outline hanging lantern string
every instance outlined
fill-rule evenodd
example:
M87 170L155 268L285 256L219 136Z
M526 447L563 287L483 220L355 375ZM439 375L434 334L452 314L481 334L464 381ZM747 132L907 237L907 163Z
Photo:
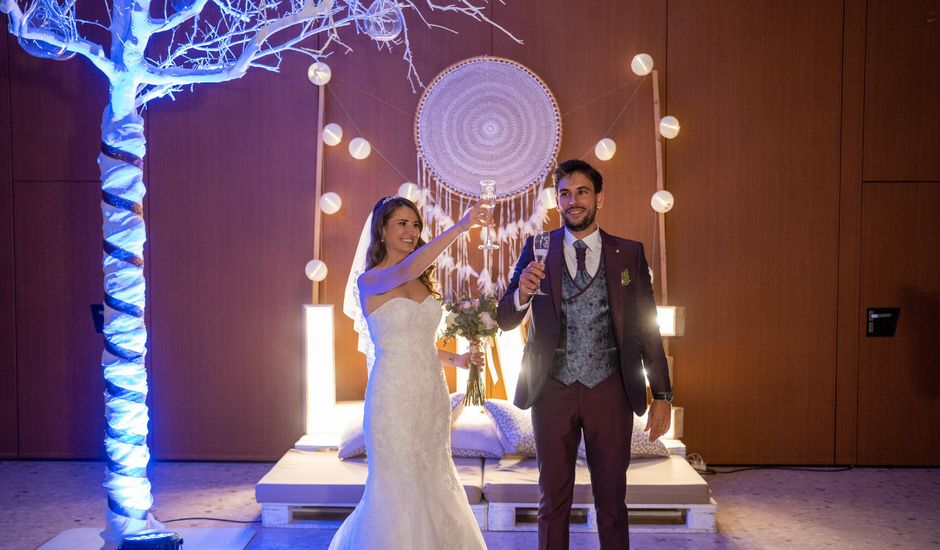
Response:
M584 103L565 112L561 114L562 118L589 105L627 86L630 82L626 82L618 86L591 99Z
M637 84L626 102L615 118L603 134L603 136L607 136L621 118L628 106L629 106L639 90L641 85L645 81L646 77L645 75ZM594 150L594 146L592 146L584 153L579 157L583 160Z
M357 133L357 134L362 135L361 131L336 94L328 86L326 91L329 91L332 98L333 98ZM401 177L403 181L409 181L408 177L392 163L385 156L376 145L372 144L372 148L386 164L394 170Z
M351 87L360 93L376 101L401 114L410 120L413 119L414 115L408 113L394 105L386 101L381 98L366 91L352 83L343 79L335 74L332 77L333 80L341 82Z

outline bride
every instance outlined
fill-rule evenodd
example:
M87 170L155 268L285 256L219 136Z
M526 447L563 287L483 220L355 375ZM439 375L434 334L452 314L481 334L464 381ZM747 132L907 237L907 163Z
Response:
M450 405L441 363L466 368L483 360L478 348L460 356L448 353L434 347L443 311L432 277L433 262L460 234L477 225L490 224L490 212L476 204L455 225L426 244L420 237L423 226L417 207L409 200L395 195L380 200L372 211L371 236L364 273L357 279L360 301L375 350L375 360L368 380L365 397L364 435L368 459L368 476L362 500L336 533L329 549L465 550L486 548L450 454Z

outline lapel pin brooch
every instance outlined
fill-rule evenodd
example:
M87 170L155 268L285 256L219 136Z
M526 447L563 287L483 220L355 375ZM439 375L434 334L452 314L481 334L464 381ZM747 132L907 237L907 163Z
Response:
M620 277L621 279L621 286L625 286L629 285L631 281L629 269L625 268L621 273Z

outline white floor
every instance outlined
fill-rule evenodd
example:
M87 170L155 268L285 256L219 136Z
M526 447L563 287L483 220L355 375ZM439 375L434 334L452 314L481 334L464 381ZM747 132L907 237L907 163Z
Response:
M241 550L247 547L257 530L249 527L243 528L210 528L183 528L171 530L182 538L184 548L189 548L201 550ZM60 533L51 540L40 546L38 550L93 550L101 547L100 528L72 528Z
M780 470L759 470L707 477L715 498L718 502L718 533L702 535L667 535L635 534L631 536L632 549L670 548L685 549L777 549L832 548L871 549L898 548L940 548L940 469L861 468L843 472L804 472ZM0 547L4 550L33 550L68 529L86 528L95 533L102 528L106 503L103 462L0 461ZM225 518L252 522L260 519L260 507L254 500L254 484L271 468L271 463L155 463L150 473L156 500L153 512L160 521L197 517ZM214 528L209 533L225 537L220 528L255 529L247 548L261 550L326 549L334 531L307 529L264 529L258 523L242 525L195 519L167 523L174 530L203 527ZM536 533L488 533L484 535L490 550L526 550L536 547ZM571 550L593 550L599 548L595 534L571 534ZM199 548L188 543L184 548Z

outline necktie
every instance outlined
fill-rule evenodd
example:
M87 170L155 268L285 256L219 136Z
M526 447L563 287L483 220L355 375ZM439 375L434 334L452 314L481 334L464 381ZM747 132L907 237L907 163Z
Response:
M581 240L576 240L573 244L576 253L577 271L575 279L575 283L581 288L584 288L590 280L590 276L587 272L586 263L586 255L587 245Z

